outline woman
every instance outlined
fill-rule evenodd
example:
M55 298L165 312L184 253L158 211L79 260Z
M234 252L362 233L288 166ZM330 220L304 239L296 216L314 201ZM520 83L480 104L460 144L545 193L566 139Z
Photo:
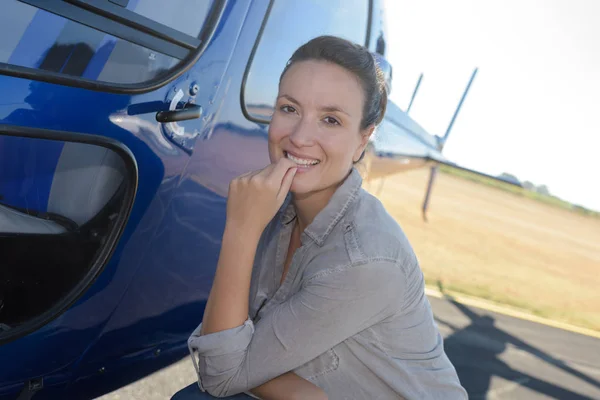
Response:
M436 327L424 290L423 277L412 249L401 229L385 210L379 201L361 189L362 180L354 166L362 157L371 135L383 118L387 100L383 75L366 49L336 37L325 36L311 40L296 51L281 75L275 110L269 128L269 152L271 164L264 169L248 173L231 181L227 207L227 218L217 270L202 322L188 341L198 374L199 386L213 396L222 397L245 392L264 399L299 398L365 399L463 399L467 397L454 368L444 353L442 339Z

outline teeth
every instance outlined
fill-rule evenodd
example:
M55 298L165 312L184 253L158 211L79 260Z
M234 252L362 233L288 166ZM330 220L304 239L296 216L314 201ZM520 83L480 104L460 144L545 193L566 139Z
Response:
M319 163L319 160L303 159L295 157L288 153L286 153L287 158L293 161L298 164L303 165L314 165Z

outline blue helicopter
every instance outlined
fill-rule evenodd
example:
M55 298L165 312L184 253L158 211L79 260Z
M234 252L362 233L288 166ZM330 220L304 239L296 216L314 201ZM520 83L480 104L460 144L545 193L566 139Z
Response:
M368 46L386 74L390 90L393 70L386 60L385 9L379 0L3 0L0 28L0 399L69 399L92 398L114 390L187 356L186 339L201 319L215 271L224 224L228 183L233 177L268 164L267 131L280 73L294 49L314 36L331 33ZM441 153L460 105L444 137L429 134L396 105L390 103L385 120L370 144L364 167L368 180L414 168L433 168L422 211L425 215L437 164L452 164Z

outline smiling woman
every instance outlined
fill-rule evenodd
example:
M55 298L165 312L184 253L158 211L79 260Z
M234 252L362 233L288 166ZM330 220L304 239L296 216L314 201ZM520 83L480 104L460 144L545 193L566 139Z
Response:
M383 74L366 48L337 37L321 36L298 48L281 75L275 110L269 128L269 151L271 164L263 169L242 175L231 182L227 207L227 219L218 266L202 322L188 340L201 389L215 396L222 397L246 392L262 398L349 398L466 399L466 393L460 384L455 370L444 352L442 338L435 325L429 303L424 294L423 276L413 250L401 229L377 199L362 189L362 179L354 166L361 158L371 135L384 116L387 98Z
M387 98L384 88L384 77L380 70L374 68L374 60L368 51L359 51L360 47L325 36L313 40L296 51L281 75L279 93L269 129L269 149L271 161L275 162L282 157L286 157L298 164L298 171L291 188L296 195L325 191L329 197L347 174L350 166L360 160L374 128L383 119Z

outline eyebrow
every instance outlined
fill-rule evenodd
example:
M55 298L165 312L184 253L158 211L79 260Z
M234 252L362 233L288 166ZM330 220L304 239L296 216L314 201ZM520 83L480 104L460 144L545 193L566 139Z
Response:
M321 111L330 112L340 112L349 116L351 115L340 107L335 105L329 105L320 108ZM285 94L278 96L278 99L283 98L284 98L295 104L300 105L300 102L295 99L291 96L286 94Z

